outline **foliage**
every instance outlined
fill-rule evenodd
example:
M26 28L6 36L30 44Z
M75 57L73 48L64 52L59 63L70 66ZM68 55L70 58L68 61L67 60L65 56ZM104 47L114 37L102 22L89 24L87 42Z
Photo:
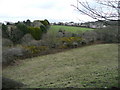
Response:
M40 27L43 33L47 33L47 28L43 25L40 26Z
M83 39L80 37L63 37L59 39L61 41L65 46L65 44L69 47L73 46L74 41L75 42L80 44L81 43Z
M44 44L50 48L54 48L58 46L57 45L59 42L57 38L56 39L56 34L53 32L52 34L48 32L47 33L43 35L42 40L43 42L44 40Z
M25 24L19 23L16 25L19 30L20 30L25 34L27 34L29 32L27 26Z
M40 40L42 36L43 32L42 32L41 28L37 27L28 27L28 29L30 33L33 37L35 40Z
M48 47L44 46L37 46L39 47L35 46L24 46L25 49L29 50L32 54L39 53L48 49Z
M2 37L6 38L10 37L9 36L7 32L7 28L8 29L7 25L3 24L2 25Z
M34 39L31 34L26 34L21 38L20 43L20 44L24 45L28 45L30 42L34 40Z
M23 49L25 48L19 47L15 47L11 48L3 49L2 56L2 61L3 65L8 65L13 62L14 62L15 59L19 57L23 56L27 54L27 50Z
M49 22L46 18L44 21L40 21L43 25L48 26L51 24Z
M95 30L95 31L98 35L98 40L105 41L103 42L110 43L117 43L120 41L118 39L120 38L119 35L118 30L119 26L108 26L108 27L100 29Z
M13 45L13 43L10 39L2 38L2 47L8 47Z
M82 34L82 38L84 39L85 43L91 43L92 41L92 43L96 41L98 36L98 34L93 30L91 31L87 31L83 33Z
M65 49L70 48L66 45L59 45L58 48L61 49Z
M25 24L28 26L32 25L31 24L31 22L28 18L28 20L26 20Z
M11 34L9 35L9 39L15 44L19 43L21 38L24 36L24 33L18 29L14 28L16 29L11 29Z
M2 30L7 30L7 25L3 24L2 25Z

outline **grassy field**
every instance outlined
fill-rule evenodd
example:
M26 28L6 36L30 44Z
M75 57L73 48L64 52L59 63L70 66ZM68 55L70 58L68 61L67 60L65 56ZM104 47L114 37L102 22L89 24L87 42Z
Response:
M80 48L72 49L68 51L64 52L42 56L36 57L29 59L21 60L18 65L12 66L8 66L7 68L3 69L3 76L5 76L21 82L28 85L28 87L37 88L61 88L68 87L87 88L101 88L108 87L117 86L118 82L118 45L114 44L100 44L96 45L87 46Z
M59 31L60 29L63 30L68 31L66 32L78 33L82 31L82 32L88 30L93 30L95 29L87 28L78 27L70 26L66 26L56 25L52 25L50 28L49 32L53 32L51 33L55 32L55 33Z

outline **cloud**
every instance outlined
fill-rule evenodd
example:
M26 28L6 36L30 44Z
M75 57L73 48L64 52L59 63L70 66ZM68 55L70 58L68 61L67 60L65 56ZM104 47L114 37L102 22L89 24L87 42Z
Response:
M35 19L47 19L51 21L52 22L66 21L70 21L79 22L78 18L83 19L81 20L86 19L82 14L82 17L80 13L78 14L71 5L72 4L76 4L76 0L1 0L0 7L0 22L3 21L8 21L8 20L12 21L16 21L20 20L20 21L28 19L34 20ZM91 19L88 17L87 17L87 18Z

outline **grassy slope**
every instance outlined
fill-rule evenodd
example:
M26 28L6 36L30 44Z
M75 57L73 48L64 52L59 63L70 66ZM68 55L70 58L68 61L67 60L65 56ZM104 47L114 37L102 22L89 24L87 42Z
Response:
M3 75L10 78L20 81L28 85L30 86L28 87L80 87L78 88L87 87L93 87L91 88L98 87L109 87L117 85L118 73L117 68L118 70L118 46L115 44L98 44L100 45L85 46L87 47L73 49L69 51L43 56L33 58L24 60L18 65L16 66L10 66L4 69L3 71Z
M69 32L76 33L83 31L89 30L93 30L95 29L85 28L78 27L70 26L66 26L56 25L52 25L49 31L50 32L54 32L52 31L56 32L60 30L58 29L64 30Z

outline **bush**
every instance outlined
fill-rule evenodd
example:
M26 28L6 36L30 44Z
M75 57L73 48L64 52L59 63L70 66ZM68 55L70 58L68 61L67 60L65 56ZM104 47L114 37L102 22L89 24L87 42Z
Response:
M47 28L43 25L40 26L40 27L43 33L47 33Z
M59 39L63 44L63 45L67 45L68 47L72 47L80 45L83 39L80 37L63 37Z
M57 37L56 39L56 35L57 34L53 33L52 34L48 32L49 33L44 34L42 38L42 40L43 44L49 47L50 48L56 48L58 45L59 44L61 43L59 41Z
M29 42L25 45L30 46L37 46L37 47L41 46L41 41L39 40L33 40Z
M2 37L5 38L9 38L9 36L7 30L8 29L7 25L2 24Z
M87 31L83 33L82 34L82 38L84 39L84 43L88 44L89 43L93 42L97 40L98 35L94 30L92 31Z
M46 18L44 21L40 21L44 26L45 24L45 27L49 28L50 24L48 20Z
M27 54L27 50L23 49L25 48L19 47L12 47L14 48L3 49L2 55L2 59L3 65L7 65L11 63L11 62L15 62L13 61L18 58Z
M2 38L2 46L4 47L8 46L12 46L13 44L13 43L10 39Z
M26 34L21 38L20 43L23 45L28 45L28 43L34 40L34 39L31 34Z
M28 50L33 54L39 53L48 49L48 47L44 46L38 46L40 47L34 46L24 46L24 48Z
M57 48L62 49L67 49L69 47L66 45L61 45Z
M42 36L43 32L42 32L41 28L37 27L30 27L28 28L30 33L33 37L35 40L40 40Z
M98 40L99 40L109 43L117 43L120 41L118 39L120 38L119 35L118 30L119 26L108 26L108 27L100 29L95 30L95 31L98 35Z
M19 23L16 25L19 30L22 31L24 35L28 33L29 33L28 29L26 25L21 23Z
M15 44L19 43L20 39L24 36L24 33L21 31L17 29L11 29L11 34L9 35L10 41L11 39L14 44Z

